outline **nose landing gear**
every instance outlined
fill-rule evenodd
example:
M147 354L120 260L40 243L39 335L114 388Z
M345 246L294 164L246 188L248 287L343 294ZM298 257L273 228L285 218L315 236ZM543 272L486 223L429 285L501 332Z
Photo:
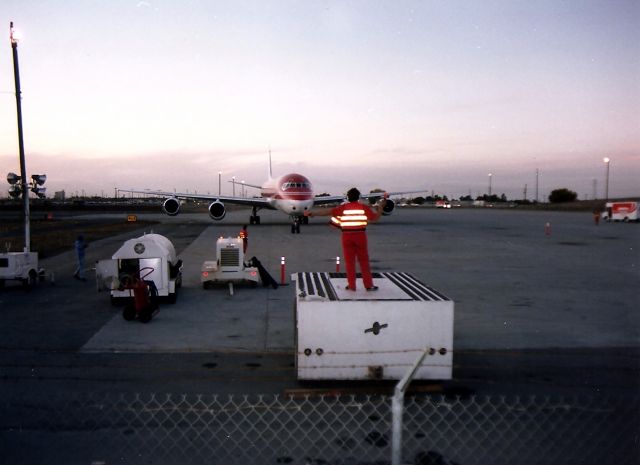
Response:
M300 232L300 218L296 216L292 218L291 233L294 234L299 234Z
M252 214L250 216L250 225L259 225L260 223L260 216L257 215L258 209L256 206L253 206L252 210Z

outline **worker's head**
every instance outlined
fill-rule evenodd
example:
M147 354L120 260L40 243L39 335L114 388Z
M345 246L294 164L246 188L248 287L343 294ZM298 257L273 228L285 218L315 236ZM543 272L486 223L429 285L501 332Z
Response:
M359 200L360 196L360 191L356 188L354 187L347 191L347 197L348 201L353 202Z

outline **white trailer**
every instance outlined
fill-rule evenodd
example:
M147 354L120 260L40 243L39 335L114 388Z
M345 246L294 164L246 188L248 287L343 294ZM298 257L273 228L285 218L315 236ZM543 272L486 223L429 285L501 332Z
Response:
M123 281L129 280L133 276L140 275L141 269L145 280L154 282L159 297L168 297L169 302L175 303L177 296L177 291L182 282L182 261L177 259L174 246L169 239L161 235L152 233L128 240L114 253L111 259L96 261L96 278L98 291L109 289L113 303L133 297L133 289L123 289Z
M44 269L39 268L38 263L38 252L8 252L0 254L0 287L3 287L7 280L14 280L21 281L25 287L29 288L33 286L37 283L38 279L43 280L45 274Z
M602 219L607 222L614 221L622 221L626 222L633 221L640 221L638 214L638 202L632 201L623 201L619 202L607 202L604 210L601 215Z

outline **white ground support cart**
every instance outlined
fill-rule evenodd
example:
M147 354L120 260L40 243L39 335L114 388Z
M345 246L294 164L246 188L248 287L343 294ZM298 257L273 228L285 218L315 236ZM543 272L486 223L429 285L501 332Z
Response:
M6 253L0 253L0 287L3 287L6 280L14 280L21 281L27 289L37 284L38 280L43 281L45 276L45 271L38 266L38 252L8 252Z
M242 238L226 238L220 237L216 243L216 250L217 260L204 262L201 269L201 281L204 289L208 288L216 284L228 284L230 294L233 295L233 284L250 284L255 286L259 283L260 279L258 268L245 266L244 260L243 243Z
M133 289L123 289L123 284L132 277L143 275L146 281L153 281L157 290L158 297L167 297L170 303L175 303L178 289L182 282L182 261L177 259L174 246L169 239L162 235L150 233L140 237L128 240L114 253L111 259L96 261L96 276L98 292L105 289L110 291L112 303L116 303L120 300L134 297Z
M370 293L361 287L355 291L345 290L347 282L345 273L302 272L290 276L296 281L295 320L296 369L298 380L344 380L401 379L414 364L417 356L426 351L426 356L417 370L414 379L448 380L452 378L454 302L441 293L427 286L410 274L397 272L373 273L374 283L380 289Z

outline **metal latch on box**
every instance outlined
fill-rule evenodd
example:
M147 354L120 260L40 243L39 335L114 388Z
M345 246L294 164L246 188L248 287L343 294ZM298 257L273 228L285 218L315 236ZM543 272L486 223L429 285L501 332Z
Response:
M389 327L387 323L381 324L378 321L374 322L371 328L367 328L364 332L365 334L371 332L375 335L379 334L381 329Z

